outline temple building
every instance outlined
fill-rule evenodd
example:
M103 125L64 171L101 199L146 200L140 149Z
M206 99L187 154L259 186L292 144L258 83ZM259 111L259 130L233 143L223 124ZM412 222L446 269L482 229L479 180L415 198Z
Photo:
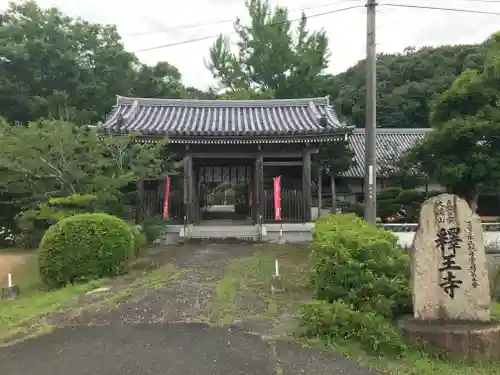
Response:
M169 196L169 218L174 222L197 223L218 218L230 218L254 223L274 221L273 178L280 176L281 192L281 221L286 222L309 222L315 219L324 200L329 194L329 182L320 169L312 165L311 158L317 152L321 143L343 138L348 139L355 156L355 162L349 170L337 178L338 197L345 200L360 200L363 193L365 130L345 126L339 120L327 97L295 99L251 100L196 100L135 98L118 96L117 101L108 118L101 126L112 131L141 131L145 143L168 137L168 149L182 165L181 170L171 175L171 186ZM380 189L388 183L381 168L392 158L396 158L424 136L427 129L379 129L377 136L377 158ZM140 185L140 215L156 215L162 213L165 188L163 181L142 181ZM216 213L213 207L232 206L234 211Z

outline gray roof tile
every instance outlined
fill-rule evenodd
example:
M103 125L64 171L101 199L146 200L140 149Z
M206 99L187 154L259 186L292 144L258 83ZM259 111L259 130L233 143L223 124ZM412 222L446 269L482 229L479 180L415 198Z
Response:
M106 128L116 129L121 117L122 121L121 129L131 131L140 131L145 134L154 134L187 137L193 136L238 137L261 136L300 135L318 135L331 133L343 128L334 110L330 105L327 97L319 98L262 100L197 100L133 98L117 96L117 102L110 116L102 126ZM326 127L320 124L320 118L324 115L327 121Z
M391 161L399 158L408 150L419 141L423 139L425 134L432 129L413 128L397 129L377 128L376 133L376 151L377 175L381 175L390 165ZM347 172L343 173L343 177L358 178L363 178L365 169L365 129L356 129L348 136L349 146L355 154L355 163Z

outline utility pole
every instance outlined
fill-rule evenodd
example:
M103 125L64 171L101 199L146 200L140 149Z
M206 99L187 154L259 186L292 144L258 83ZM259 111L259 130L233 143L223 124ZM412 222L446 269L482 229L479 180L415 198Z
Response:
M376 41L375 37L376 23L376 0L367 0L366 6L367 8L367 39L366 62L366 96L365 119L365 161L364 202L365 206L364 211L364 217L366 221L372 224L376 223L377 212L376 207L376 171L377 167L376 162Z

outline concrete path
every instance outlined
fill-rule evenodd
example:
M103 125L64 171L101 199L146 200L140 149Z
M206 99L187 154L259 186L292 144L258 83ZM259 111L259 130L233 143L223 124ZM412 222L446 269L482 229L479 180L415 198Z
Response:
M168 259L158 253L158 262L172 261L178 268L190 270L182 273L181 279L152 292L144 290L133 296L116 310L103 311L98 314L73 316L59 321L60 325L66 325L50 334L26 341L0 350L0 375L49 375L58 374L85 375L89 374L110 375L140 374L149 375L297 375L367 375L376 373L359 366L353 361L312 349L303 348L293 343L281 339L269 340L256 333L232 326L219 327L199 322L200 318L210 313L214 290L214 281L222 277L228 264L234 259L252 254L253 246L240 244L212 245L183 245L169 252Z

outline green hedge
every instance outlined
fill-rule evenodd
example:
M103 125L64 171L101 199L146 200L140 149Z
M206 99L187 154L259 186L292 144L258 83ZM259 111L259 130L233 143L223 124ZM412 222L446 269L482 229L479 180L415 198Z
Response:
M373 312L363 312L355 309L339 301L332 303L328 303L325 301L312 301L302 305L300 311L301 334L307 337L320 338L329 343L345 340L354 339L360 344L362 348L371 353L382 354L380 353L391 354L397 356L404 354L407 348L397 327L383 317Z
M311 280L317 299L332 302L340 300L357 310L373 312L385 317L396 317L411 311L410 268L409 257L399 247L395 236L389 232L369 224L362 219L352 214L335 214L318 218L313 236L313 247L310 258L311 264Z
M141 251L144 247L146 245L147 241L146 237L142 230L137 226L131 226L131 230L134 238L134 257L138 257Z
M58 287L69 284L109 276L113 276L123 273L127 268L129 261L134 258L135 250L135 237L129 225L121 219L107 214L97 213L89 213L72 216L64 219L49 228L46 232L40 244L39 259L39 269L42 281L49 287Z

